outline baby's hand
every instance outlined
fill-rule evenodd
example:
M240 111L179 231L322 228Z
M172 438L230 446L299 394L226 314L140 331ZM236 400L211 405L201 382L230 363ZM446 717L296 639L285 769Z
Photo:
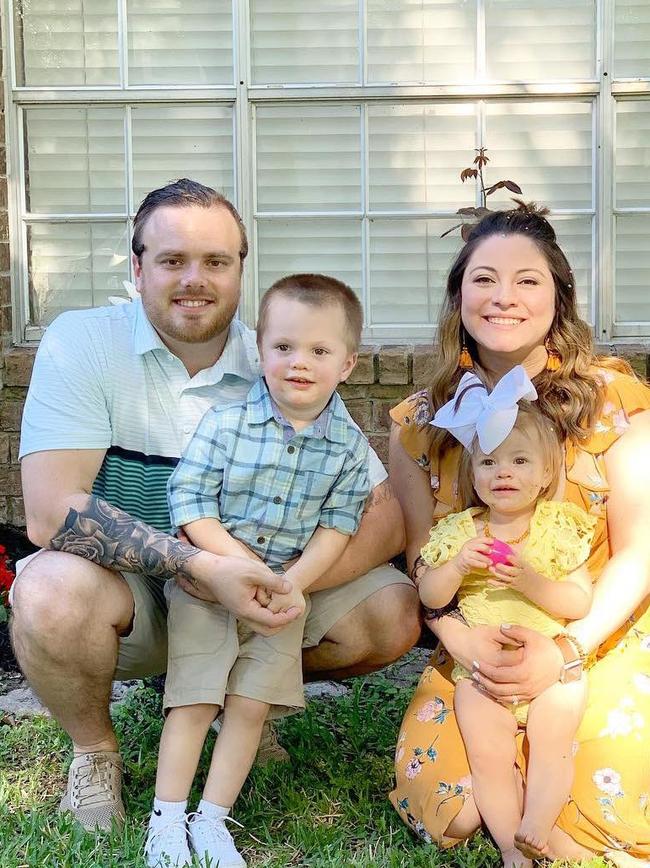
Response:
M488 580L488 585L497 588L504 588L509 587L525 595L527 590L531 584L535 582L537 575L532 566L517 553L513 551L508 557L508 562L490 566L490 571L495 577Z
M305 611L306 603L302 590L295 585L290 592L286 594L281 594L273 593L269 604L268 608L272 613L285 612L291 609L299 609L299 616Z
M469 540L465 543L458 554L450 561L458 570L463 578L474 570L482 568L486 569L490 567L492 563L489 556L492 539L485 537L477 537Z

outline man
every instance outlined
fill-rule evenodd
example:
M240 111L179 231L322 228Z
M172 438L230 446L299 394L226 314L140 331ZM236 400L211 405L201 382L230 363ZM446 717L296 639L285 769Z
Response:
M39 349L24 414L21 447L23 485L29 537L43 548L19 574L13 597L13 640L19 663L39 696L72 739L75 754L61 808L72 812L87 828L104 827L123 817L120 756L108 712L111 680L162 673L166 665L166 607L162 585L170 576L195 597L220 603L259 632L273 632L290 621L294 613L273 614L256 600L257 587L286 593L287 585L260 562L206 553L170 536L165 483L205 410L214 403L243 398L260 370L254 334L234 318L240 297L241 272L248 247L244 227L232 204L209 188L185 179L148 194L135 217L132 243L134 272L141 299L133 304L63 314L47 331ZM403 548L403 518L376 455L370 469L372 492L359 530L337 565L312 587L312 610L305 629L305 677L339 678L370 671L392 661L413 645L419 632L417 597L409 580L385 562Z

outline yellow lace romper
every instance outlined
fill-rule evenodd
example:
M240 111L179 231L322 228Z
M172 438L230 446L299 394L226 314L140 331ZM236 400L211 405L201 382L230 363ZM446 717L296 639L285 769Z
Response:
M520 554L537 572L554 581L560 581L586 561L589 556L596 520L575 504L563 502L542 501L537 504L530 526L529 535ZM477 570L464 578L458 592L459 608L469 626L509 623L527 627L552 637L560 633L566 622L555 618L513 589L490 587L486 581L492 576L485 570ZM428 543L421 549L424 562L433 567L440 567L459 552L467 540L477 537L474 517L482 512L481 508L474 507L459 513L453 513L439 520L431 530ZM468 670L456 662L451 675L454 683L469 676ZM518 705L513 711L518 722L526 724L528 703Z
M599 650L597 663L589 670L589 693L586 711L577 734L574 782L570 798L557 823L578 843L596 852L618 847L641 859L650 858L650 608L647 601ZM442 651L435 653L426 668L402 722L395 753L396 785L389 798L401 817L422 839L450 847L458 841L443 834L471 791L471 781L465 751L453 713L452 660ZM607 496L609 488L605 473L604 452L626 432L632 414L650 409L650 389L630 376L603 369L598 372L606 394L603 410L591 438L579 445L566 443L566 484L563 501L580 506L597 520L587 567L596 579L610 556L607 523ZM403 401L390 415L402 426L401 443L412 458L429 473L436 503L434 518L458 511L456 478L461 447L452 448L442 456L431 455L430 408L425 392ZM518 734L518 765L525 777L525 731Z

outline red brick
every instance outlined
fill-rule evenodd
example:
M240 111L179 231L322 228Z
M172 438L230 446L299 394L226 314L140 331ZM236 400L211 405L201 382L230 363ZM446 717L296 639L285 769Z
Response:
M429 346L415 346L413 356L412 380L416 390L426 388L430 385L432 374L432 362L433 348Z
M363 432L367 434L372 430L372 406L370 400L350 400L346 402L347 409L354 420Z
M19 457L20 434L8 434L9 446L9 461L13 464L18 464L19 460L18 455Z
M371 398L380 398L393 400L396 404L413 392L412 384L408 383L403 385L384 385L376 384L368 387Z
M385 433L390 431L392 421L389 415L390 409L395 405L395 401L373 401L373 425L372 430L376 433Z
M24 504L22 497L10 497L8 500L8 514L7 519L8 523L15 527L22 528L26 527L26 522Z
M9 435L4 433L0 433L0 465L4 465L9 464L10 460L10 439Z
M350 376L347 382L352 385L357 384L370 384L375 382L375 366L374 362L375 352L375 348L366 346L362 346L359 351L357 363Z
M342 383L337 387L337 391L345 402L352 399L366 398L368 395L368 386L364 384L358 385L350 385L346 383Z
M380 350L379 357L379 384L408 384L410 379L409 374L409 357L410 355L408 347L385 347Z
M0 241L0 272L8 272L10 269L10 257L9 244L5 241ZM0 214L2 213L0 210Z
M9 400L4 400L0 399L0 430L7 432L15 432L20 431L20 427L23 405L23 401Z
M11 305L12 300L11 295L11 281L9 275L0 276L0 307Z
M30 380L36 351L32 348L14 348L5 355L5 383L7 386L28 387Z

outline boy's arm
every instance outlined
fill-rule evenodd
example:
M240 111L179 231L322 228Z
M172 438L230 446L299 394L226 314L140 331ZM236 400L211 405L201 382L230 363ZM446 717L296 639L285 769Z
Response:
M527 564L521 563L519 574L510 582L504 582L554 617L570 620L576 620L585 616L590 609L592 597L592 581L585 563L570 574L562 581L553 581L538 573ZM501 582L500 568L505 571L505 564L495 568L495 573Z
M350 540L350 536L332 528L318 526L299 558L286 572L286 578L290 580L295 588L305 591L330 567L334 564L342 554Z
M257 554L240 541L235 538L226 530L218 519L210 517L208 518L198 519L186 525L182 529L192 544L198 548L215 554L250 558L254 560L261 561Z

